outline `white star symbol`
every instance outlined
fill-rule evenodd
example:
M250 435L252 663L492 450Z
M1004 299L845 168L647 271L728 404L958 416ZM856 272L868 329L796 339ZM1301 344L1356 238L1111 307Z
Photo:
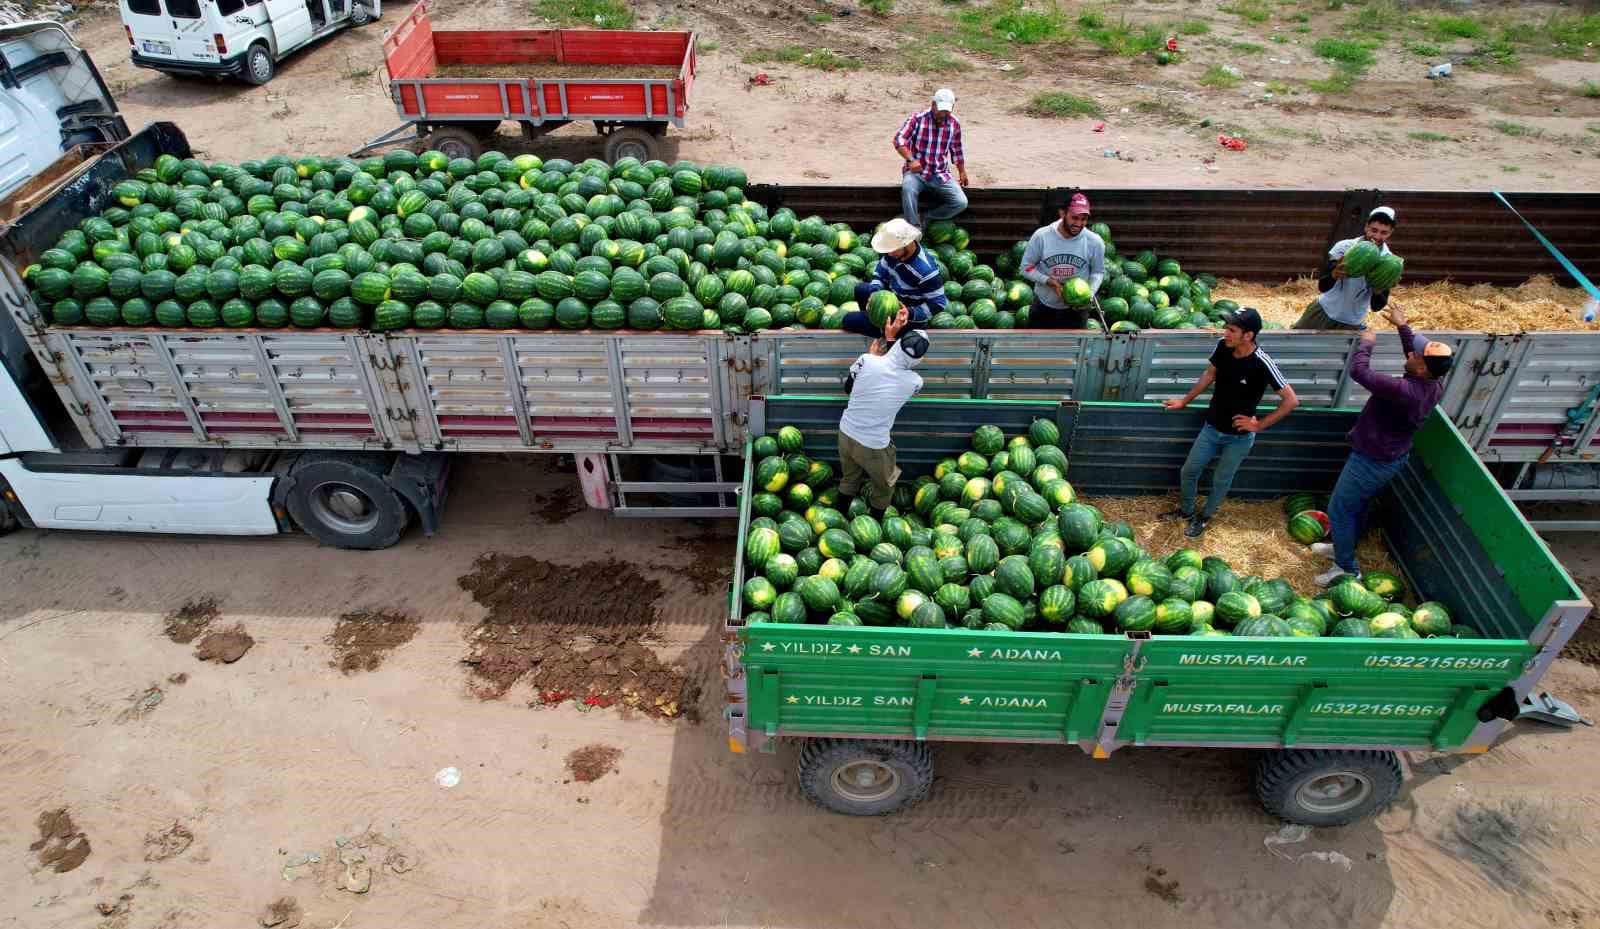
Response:
M792 695L786 698L788 703L793 704L799 703L799 698Z
M962 696L958 702L963 705L967 705L972 703L972 698L969 696Z
M762 645L762 650L766 652L772 652L776 647L774 643L769 642Z
M974 647L967 652L969 657L977 658L982 656L982 652L980 648Z
M851 654L858 654L863 650L857 645L850 645L847 650Z

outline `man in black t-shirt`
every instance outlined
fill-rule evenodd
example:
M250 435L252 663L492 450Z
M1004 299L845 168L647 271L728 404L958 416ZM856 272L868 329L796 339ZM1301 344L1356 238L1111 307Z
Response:
M1214 384L1205 424L1190 451L1181 472L1180 507L1161 515L1189 521L1184 534L1191 539L1202 535L1227 494L1237 470L1253 445L1256 433L1265 430L1288 415L1299 404L1294 391L1270 357L1255 344L1263 323L1257 310L1248 307L1223 316L1226 326L1205 372L1183 398L1164 401L1168 410L1181 410ZM1196 511L1198 478L1214 458L1217 462L1204 509ZM1280 395L1278 407L1264 418L1256 418L1255 412L1268 386Z

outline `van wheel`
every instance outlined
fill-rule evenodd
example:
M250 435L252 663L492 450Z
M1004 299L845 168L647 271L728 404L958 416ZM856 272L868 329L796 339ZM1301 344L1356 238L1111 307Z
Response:
M246 54L242 76L246 82L255 85L262 85L271 80L275 73L275 66L270 53L264 44L256 44L251 47Z
M374 20L371 10L364 4L359 2L355 2L352 7L351 14L351 22L356 26L363 26L368 24Z

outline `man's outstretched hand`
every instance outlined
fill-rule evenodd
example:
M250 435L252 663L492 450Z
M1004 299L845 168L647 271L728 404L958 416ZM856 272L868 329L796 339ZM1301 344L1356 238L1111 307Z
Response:
M902 307L895 316L885 324L884 331L885 342L892 342L897 338L899 333L909 320L909 313L907 309Z

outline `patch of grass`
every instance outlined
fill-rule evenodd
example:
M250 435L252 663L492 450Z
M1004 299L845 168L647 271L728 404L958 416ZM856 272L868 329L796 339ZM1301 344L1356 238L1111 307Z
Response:
M1190 124L1196 122L1195 116L1176 103L1163 99L1158 98L1149 100L1138 100L1133 105L1133 109L1140 114L1158 117L1171 124L1178 125Z
M1125 57L1132 57L1164 48L1167 33L1160 25L1154 24L1137 25L1129 23L1125 17L1121 17L1115 22L1108 22L1102 13L1095 11L1086 11L1077 18L1077 30L1079 34L1103 50Z
M1520 171L1520 166L1514 165L1501 165L1501 171L1504 173L1516 173Z
M712 52L720 49L720 43L715 41L696 41L696 49L703 52Z
M824 48L812 50L802 46L790 45L774 48L757 48L743 55L744 63L792 63L823 71L842 71L855 70L863 67L863 62L853 57L841 55L830 49Z
M1296 23L1308 23L1312 20L1309 13L1299 12L1285 17L1288 21Z
M879 16L886 16L893 10L894 0L861 0L861 5L869 11Z
M1586 131L1591 133L1600 134L1600 124L1591 123L1586 125Z
M824 12L817 12L806 15L807 21L813 24L824 24L832 21L833 17L830 13Z
M1198 81L1204 86L1220 89L1225 89L1235 87L1241 82L1242 78L1228 71L1222 65L1212 65Z
M1512 43L1502 37L1491 40L1474 48L1473 52L1461 62L1467 66L1487 70L1511 70L1519 64L1519 55Z
M1549 17L1540 30L1545 39L1550 43L1553 52L1558 52L1565 56L1584 57L1593 46L1600 45L1600 12L1585 14L1556 13Z
M1260 54L1265 51L1265 47L1256 43L1244 41L1232 41L1224 39L1221 44L1237 52L1248 54Z
M376 72L376 67L357 65L352 58L347 57L345 69L341 73L341 77L353 83L358 83L370 79Z
M1332 75L1325 79L1313 79L1306 82L1308 88L1320 94L1336 94L1347 93L1352 89L1359 78L1361 72L1349 68L1341 67L1336 69Z
M1443 49L1439 46L1434 44L1415 41L1407 41L1404 45L1405 50L1422 58L1436 58L1443 55Z
M1439 16L1428 21L1427 28L1430 35L1439 41L1448 41L1455 38L1466 38L1473 39L1485 36L1488 32L1485 26L1475 18L1466 16Z
M1415 141L1431 143L1452 141L1452 137L1447 135L1429 131L1415 131L1408 133L1408 138Z
M1274 79L1267 82L1265 91L1276 96L1294 93L1294 87L1286 82Z
M1524 124L1501 120L1491 123L1491 128L1505 135L1513 137L1538 137L1542 135L1542 130Z
M1267 21L1271 16L1271 9L1262 0L1236 0L1232 4L1220 5L1218 9L1222 12L1233 14L1250 23L1258 24Z
M1286 44L1290 40L1285 36L1275 33L1269 37L1272 42L1279 44Z
M1352 14L1347 21L1347 26L1369 32L1384 29L1401 20L1403 12L1396 0L1370 0Z
M1210 33L1210 26L1207 22L1198 20L1187 20L1177 24L1175 28L1176 32L1183 35L1204 35Z
M1583 80L1575 90L1576 94L1582 97L1589 98L1600 98L1600 83L1592 80Z
M993 20L993 32L1017 43L1028 45L1061 40L1068 29L1067 19L1059 7L1053 4L1045 9L1028 9L1020 3L1005 4L1005 10Z
M1091 99L1060 91L1046 91L1035 94L1025 108L1025 112L1033 116L1047 118L1062 118L1084 116L1098 116L1102 114L1102 108L1097 102Z
M929 74L956 73L971 70L971 64L950 52L947 48L932 41L923 41L906 46L901 49L903 68L914 73Z
M635 15L631 8L618 0L534 0L534 10L539 16L558 23L612 29L627 29L635 23Z
M1310 26L1297 26L1292 31L1298 34L1308 34L1314 31Z
M1331 60L1347 68L1364 69L1376 62L1371 43L1358 40L1324 38L1317 40L1313 47L1314 52L1320 57Z

